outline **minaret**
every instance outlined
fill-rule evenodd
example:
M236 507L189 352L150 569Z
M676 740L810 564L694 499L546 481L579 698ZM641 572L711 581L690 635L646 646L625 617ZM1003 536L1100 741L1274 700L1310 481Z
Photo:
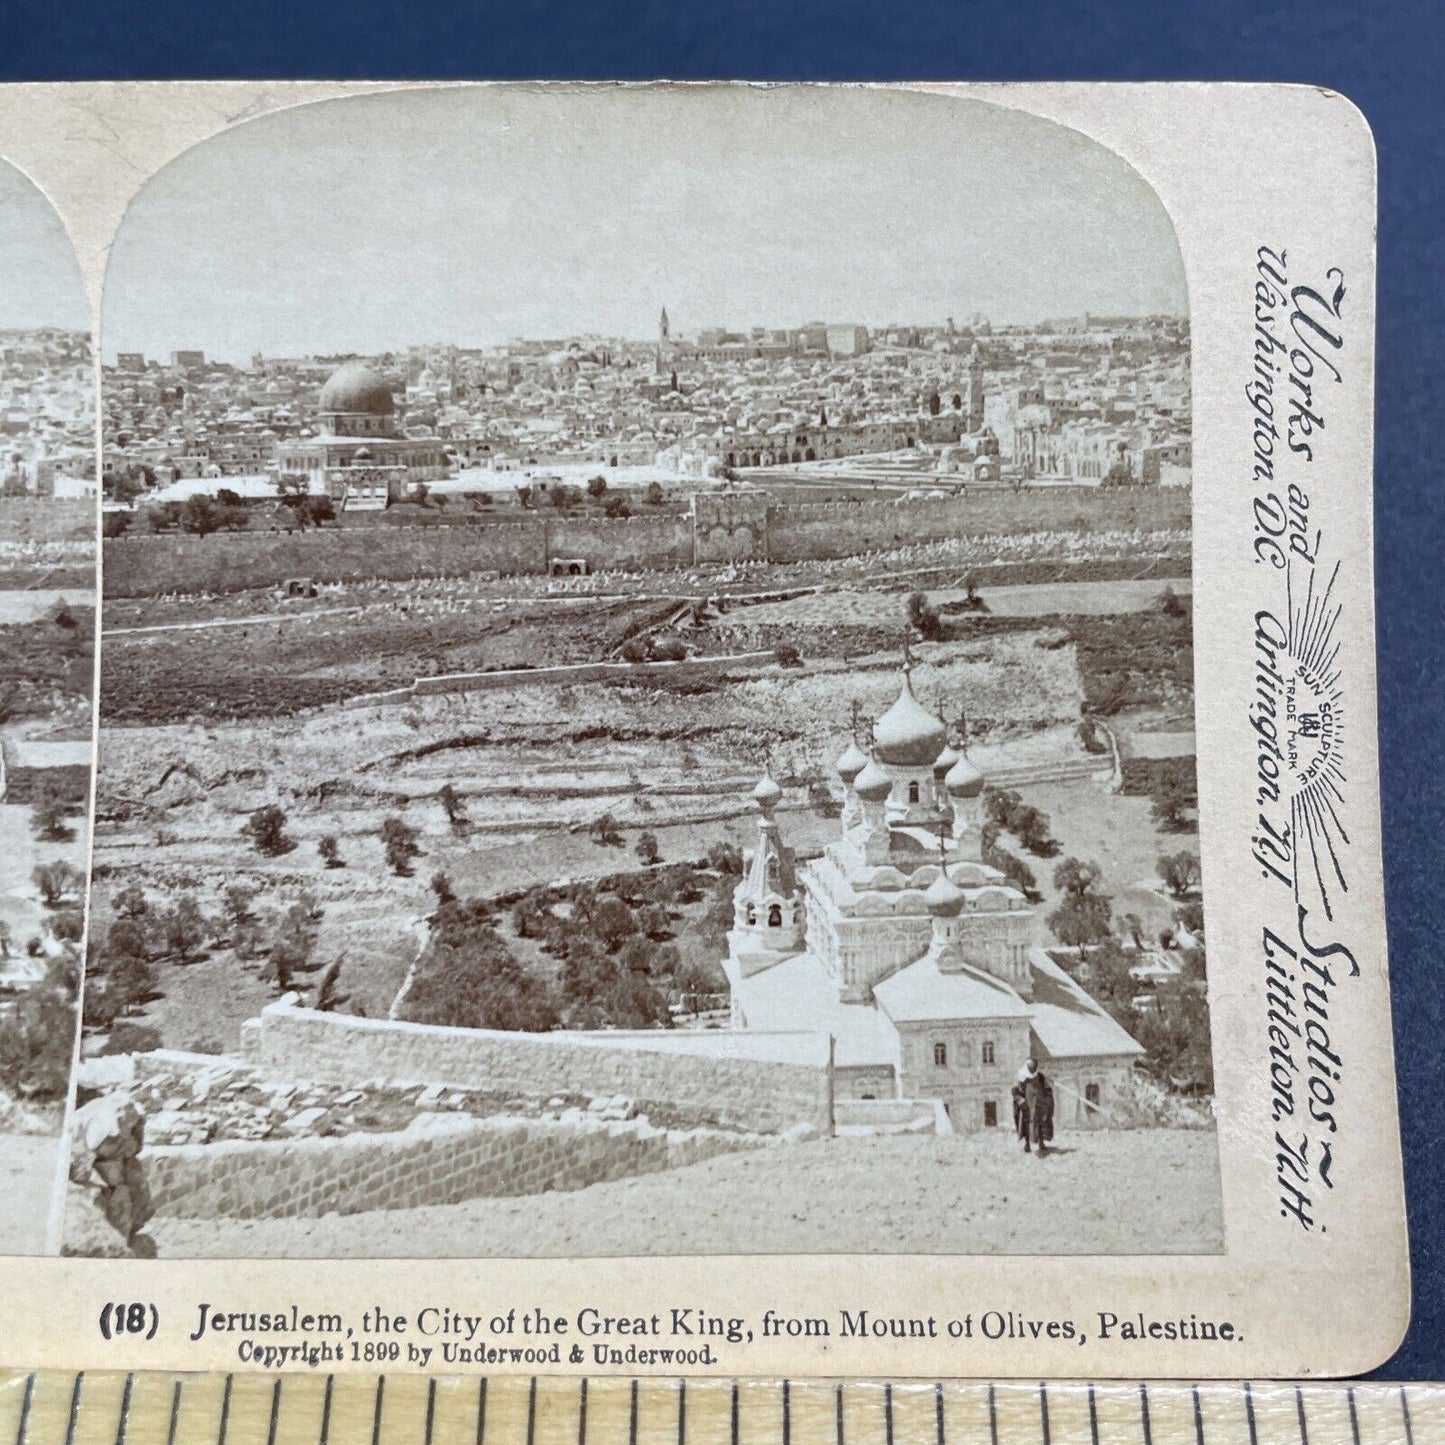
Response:
M791 851L782 843L774 813L783 793L772 777L765 775L751 792L759 811L759 842L747 861L743 877L734 893L734 927L730 935L730 953L744 979L803 949L803 913Z
M655 372L660 375L666 370L671 359L670 325L666 307L663 305L660 312L657 343L655 353Z
M984 365L978 346L975 341L967 359L965 399L965 429L970 434L981 431L984 425Z

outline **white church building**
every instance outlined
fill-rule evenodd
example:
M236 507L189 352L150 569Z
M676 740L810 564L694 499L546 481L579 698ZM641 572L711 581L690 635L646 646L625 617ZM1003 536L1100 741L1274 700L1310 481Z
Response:
M967 756L950 746L946 724L917 700L906 672L899 697L875 723L868 753L852 742L835 764L846 794L839 835L816 859L797 865L775 817L782 790L765 776L752 792L760 813L758 845L746 858L724 965L730 982L732 1027L746 1031L831 1033L834 1043L834 1086L837 1099L940 1099L957 1133L1011 1124L1011 1088L1027 1059L1033 1055L1054 1084L1056 1122L1062 1127L1097 1127L1116 1122L1110 1103L1125 1090L1142 1047L1047 954L1035 908L980 857L984 778Z

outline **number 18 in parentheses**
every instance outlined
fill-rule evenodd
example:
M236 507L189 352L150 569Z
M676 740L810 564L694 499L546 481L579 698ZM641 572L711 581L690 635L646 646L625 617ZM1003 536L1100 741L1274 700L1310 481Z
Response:
M159 1319L157 1306L153 1303L139 1302L109 1302L103 1308L99 1317L100 1332L107 1341L117 1336L141 1336L148 1341L154 1339L157 1332Z

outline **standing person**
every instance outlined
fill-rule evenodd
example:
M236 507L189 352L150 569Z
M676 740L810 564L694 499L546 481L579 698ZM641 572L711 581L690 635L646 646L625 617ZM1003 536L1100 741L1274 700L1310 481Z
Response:
M1053 1136L1053 1091L1048 1079L1039 1069L1037 1059L1031 1056L1020 1071L1012 1093L1014 1108L1015 1126L1026 1152L1031 1152L1035 1145L1041 1157Z

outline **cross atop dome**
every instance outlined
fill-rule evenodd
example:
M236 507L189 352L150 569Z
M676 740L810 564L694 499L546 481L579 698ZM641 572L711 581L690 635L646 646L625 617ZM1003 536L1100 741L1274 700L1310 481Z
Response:
M906 660L899 697L878 719L873 726L874 751L879 763L901 767L930 767L947 743L947 729L942 719L921 704L914 693L909 669Z

